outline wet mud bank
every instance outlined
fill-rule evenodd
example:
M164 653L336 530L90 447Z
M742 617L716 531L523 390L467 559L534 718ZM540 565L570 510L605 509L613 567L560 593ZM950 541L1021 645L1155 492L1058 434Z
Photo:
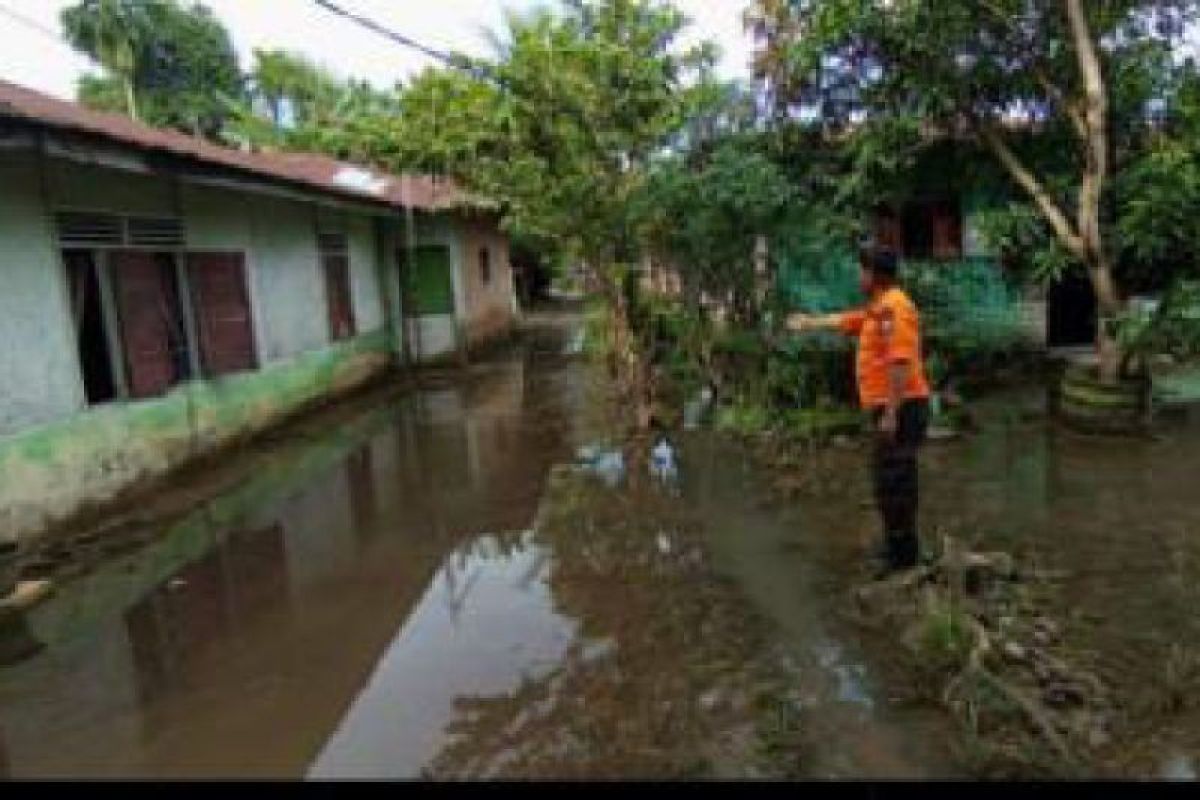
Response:
M1194 587L1198 578L1195 531L1200 530L1200 506L1194 502L1194 476L1200 465L1200 428L1183 420L1163 420L1149 436L1120 440L1076 434L1054 423L1044 388L1033 383L1023 388L1000 388L972 403L973 430L958 440L928 443L922 455L922 528L927 560L939 572L948 536L965 555L1000 554L1014 569L1013 577L964 600L957 618L946 607L951 594L944 573L922 586L880 593L864 622L857 587L871 588L865 558L878 537L863 448L853 445L816 449L774 468L772 507L800 508L825 545L828 574L840 576L836 592L842 616L859 630L857 639L887 692L902 706L933 709L957 720L953 741L956 762L971 775L991 776L1179 777L1193 774L1200 757L1195 700L1200 683ZM985 664L1020 690L1015 693L971 682L957 678L980 638L975 623L984 626L990 646ZM925 621L926 642L913 635L912 621ZM755 460L779 455L759 447Z

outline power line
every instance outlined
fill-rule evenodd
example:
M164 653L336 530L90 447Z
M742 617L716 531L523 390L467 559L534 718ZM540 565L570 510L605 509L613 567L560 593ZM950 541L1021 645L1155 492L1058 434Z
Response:
M63 43L58 33L33 19L3 5L0 5L0 14L7 16L16 21L61 43Z
M78 51L62 38L60 33L35 20L4 5L0 4L0 13L51 40L62 47L71 51L75 56L92 64L98 63L95 60Z
M418 52L447 66L468 72L476 77L491 77L483 67L469 64L464 58L426 45L391 29L367 17L350 11L329 0L313 0L317 5L324 9L402 45Z

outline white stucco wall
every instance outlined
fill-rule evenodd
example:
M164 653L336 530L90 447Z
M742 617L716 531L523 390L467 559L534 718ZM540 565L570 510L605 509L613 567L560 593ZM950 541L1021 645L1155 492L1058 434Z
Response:
M64 271L53 241L50 217L44 207L37 160L27 155L0 153L0 437L29 426L60 419L82 408L84 400Z

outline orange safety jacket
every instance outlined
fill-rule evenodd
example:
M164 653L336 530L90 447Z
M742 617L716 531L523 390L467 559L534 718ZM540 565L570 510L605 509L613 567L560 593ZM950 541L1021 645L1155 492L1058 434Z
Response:
M911 366L902 394L904 400L929 397L930 392L925 373L921 352L918 311L907 295L899 288L891 287L872 299L865 308L840 314L839 327L845 334L858 336L857 375L860 402L864 408L871 409L886 405L889 398L889 367L894 363L906 362Z

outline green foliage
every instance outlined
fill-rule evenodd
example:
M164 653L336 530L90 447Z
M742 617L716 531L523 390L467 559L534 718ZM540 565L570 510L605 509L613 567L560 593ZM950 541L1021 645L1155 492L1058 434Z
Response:
M974 220L983 240L992 251L998 254L1004 263L1013 265L1011 272L1017 283L1035 282L1050 283L1061 278L1074 265L1071 256L1047 228L1042 217L1026 202L1010 201L1005 204L982 210L976 214Z
M1164 141L1140 158L1120 177L1118 197L1122 213L1118 223L1123 243L1132 260L1150 263L1176 262L1179 269L1196 274L1200 271L1195 247L1200 238L1200 164L1200 151L1193 142Z
M255 50L255 63L248 77L250 99L234 108L234 117L226 131L226 138L239 143L246 142L295 150L324 152L338 158L366 163L386 163L393 158L397 148L399 101L394 92L376 90L364 81L340 78L325 68L299 55L277 50Z
M746 403L740 403L720 408L716 414L715 423L719 431L745 436L753 436L764 432L769 429L771 421L769 410L765 406Z
M1200 281L1181 281L1172 288L1155 308L1133 307L1120 317L1117 324L1117 340L1129 360L1142 360L1154 354L1168 354L1183 358L1200 355Z
M775 407L787 409L827 408L839 405L853 406L857 402L852 345L843 337L831 335L827 337L806 336L785 338L769 354L765 376L765 389L768 399Z
M641 0L597 0L585 2L561 2L556 9L537 8L524 16L509 14L495 59L470 63L482 81L457 70L430 70L415 79L400 95L401 114L389 134L393 149L385 154L388 165L449 174L503 205L507 227L545 249L577 254L598 270L637 257L627 215L629 201L645 179L650 157L683 128L687 112L696 108L688 76L699 73L712 55L703 48L681 53L675 45L686 21L675 8Z
M930 603L918 622L918 634L915 642L921 667L927 674L944 676L957 673L963 667L973 642L971 629L964 618L964 612L950 602L938 600Z
M128 114L128 101L122 81L118 78L107 76L85 75L80 77L76 90L79 102L89 108L101 111Z
M117 107L152 125L165 126L216 138L228 117L230 103L238 101L244 94L237 54L226 29L207 7L198 3L186 7L176 0L160 0L150 3L133 0L83 0L61 12L68 43L106 66L118 86L89 79L80 86L80 99L110 111ZM124 95L119 107L116 99Z
M732 296L744 306L754 289L754 250L758 236L773 237L796 199L795 189L777 164L742 140L726 140L700 165L691 164L682 156L655 165L643 190L631 199L631 213L653 250L677 268L692 297L702 291L718 297Z

